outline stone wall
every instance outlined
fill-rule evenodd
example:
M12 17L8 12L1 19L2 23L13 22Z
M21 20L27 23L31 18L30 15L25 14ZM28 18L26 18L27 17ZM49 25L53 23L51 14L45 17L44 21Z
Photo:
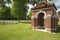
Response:
M19 23L18 20L0 20L0 24L15 24Z

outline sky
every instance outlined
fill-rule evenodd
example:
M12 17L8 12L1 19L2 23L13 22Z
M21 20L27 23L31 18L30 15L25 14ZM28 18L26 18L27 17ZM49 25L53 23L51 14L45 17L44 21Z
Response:
M55 4L58 10L56 11L59 12L60 10L60 0L53 0L53 1Z
M58 9L60 9L60 0L53 0L53 1Z

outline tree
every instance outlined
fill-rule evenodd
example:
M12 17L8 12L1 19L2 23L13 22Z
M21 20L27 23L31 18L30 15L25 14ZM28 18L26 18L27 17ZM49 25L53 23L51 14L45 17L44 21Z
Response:
M59 10L58 15L60 15L60 11Z
M50 1L54 1L52 0L27 0L27 3L32 4L32 5L41 3L43 1L47 1L45 2Z
M11 18L10 8L5 6L4 8L2 7L0 7L0 19L5 20L10 20Z
M7 7L10 7L11 3L11 0L0 0L0 7L3 7L7 5L5 4L10 5Z
M0 7L4 7L5 5L5 4L4 0L0 0Z
M5 0L6 3L11 4L11 0Z
M11 0L5 0L6 5L7 7L11 7Z
M6 7L5 3L6 5L6 1L4 0L0 0L0 19L5 19L5 20L11 17L9 16L11 15L10 12L10 8L8 7Z
M12 7L11 14L15 17L17 17L17 19L24 19L26 16L26 9L27 11L26 7L26 3L27 5L26 0L12 0Z
M31 9L30 12L28 16L28 19L31 19L32 13Z
M0 18L1 20L2 9L2 7L0 7Z

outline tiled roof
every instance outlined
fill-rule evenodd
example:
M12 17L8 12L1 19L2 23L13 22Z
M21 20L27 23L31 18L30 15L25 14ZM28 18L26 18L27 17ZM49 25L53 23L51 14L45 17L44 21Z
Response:
M34 8L33 6L32 10L43 8L52 6L52 5L57 9L54 3L47 2L43 2L39 4L37 4Z

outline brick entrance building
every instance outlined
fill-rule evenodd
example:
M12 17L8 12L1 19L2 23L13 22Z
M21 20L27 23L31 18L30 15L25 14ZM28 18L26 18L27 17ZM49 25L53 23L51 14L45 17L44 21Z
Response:
M31 16L32 22L32 29L43 29L48 32L56 32L57 31L58 21L58 16L56 12L57 9L54 3L48 2L43 2L39 4L32 8L32 18Z

